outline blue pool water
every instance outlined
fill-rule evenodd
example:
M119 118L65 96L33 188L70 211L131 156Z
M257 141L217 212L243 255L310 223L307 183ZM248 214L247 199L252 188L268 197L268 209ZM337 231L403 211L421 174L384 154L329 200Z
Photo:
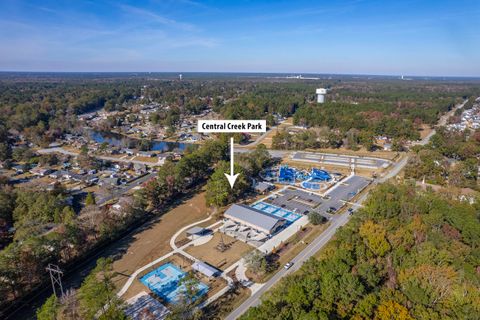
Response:
M144 276L139 280L153 292L168 303L176 303L186 290L184 285L179 284L180 280L187 274L172 263L167 263L150 272ZM204 295L208 292L209 288L206 284L199 282L197 286L197 297L200 297Z
M305 181L301 183L301 186L306 189L319 190L320 188L320 184L318 183L313 182L309 181Z
M289 223L292 223L297 220L301 217L301 215L293 212L273 205L263 202L259 202L252 205L253 208L260 210L266 213L274 215L278 217L286 219Z

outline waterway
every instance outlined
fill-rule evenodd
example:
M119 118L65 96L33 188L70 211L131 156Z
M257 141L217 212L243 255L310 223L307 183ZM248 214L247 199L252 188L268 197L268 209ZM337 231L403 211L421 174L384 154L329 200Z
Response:
M98 143L102 143L106 142L111 146L127 148L136 148L141 140L139 139L128 137L121 134L110 132L105 132L93 130L89 129L87 132L88 136L94 141ZM165 141L151 140L151 151L171 152L172 151L182 152L188 147L194 145L189 143L175 142Z

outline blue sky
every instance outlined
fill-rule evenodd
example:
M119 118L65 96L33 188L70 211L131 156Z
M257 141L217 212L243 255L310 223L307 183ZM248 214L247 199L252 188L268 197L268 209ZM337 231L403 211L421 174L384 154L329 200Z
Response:
M454 76L480 76L480 0L423 0L415 1L403 0L257 1L154 0L146 1L98 0L86 1L76 0L54 1L1 0L0 8L0 70L27 71L202 71L373 74L433 75Z

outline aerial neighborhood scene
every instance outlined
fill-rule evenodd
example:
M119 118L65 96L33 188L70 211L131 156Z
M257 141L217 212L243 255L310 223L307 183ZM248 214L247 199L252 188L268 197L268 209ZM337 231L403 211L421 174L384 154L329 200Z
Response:
M0 3L0 180L0 319L81 320L225 319L229 320L316 319L395 320L480 319L480 33L480 4L475 1L305 1L59 1L6 0Z

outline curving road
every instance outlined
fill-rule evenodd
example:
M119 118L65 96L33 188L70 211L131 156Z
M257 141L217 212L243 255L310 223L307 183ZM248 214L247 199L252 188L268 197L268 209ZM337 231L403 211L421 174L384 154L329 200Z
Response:
M120 162L137 164L141 164L149 166L157 166L162 165L162 163L158 163L138 160L131 160L127 158L119 158L107 156L97 155L91 155L94 157L98 159L110 161L115 162ZM41 154L59 153L76 157L80 154L79 153L67 150L61 147L55 147L51 148L39 149L37 152Z

